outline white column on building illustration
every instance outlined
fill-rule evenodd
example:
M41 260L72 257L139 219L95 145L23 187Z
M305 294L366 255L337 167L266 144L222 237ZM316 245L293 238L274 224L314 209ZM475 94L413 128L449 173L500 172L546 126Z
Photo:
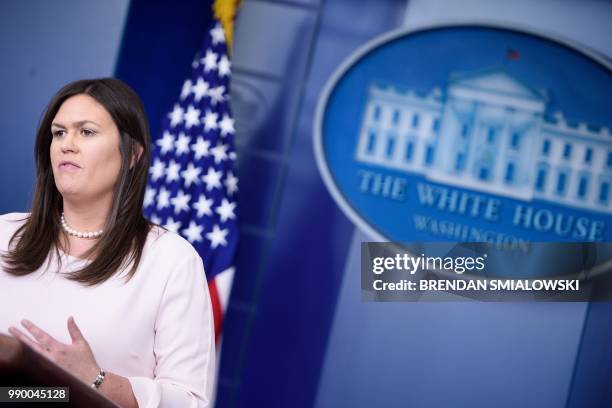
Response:
M506 176L508 164L510 161L508 156L505 152L509 150L511 134L510 129L511 129L510 124L512 117L512 113L504 112L502 125L499 131L499 137L496 141L495 169L493 182L498 185L506 186L508 188L513 189L515 188L513 184L508 185L506 181ZM516 164L515 166L514 173L516 173Z
M365 120L362 126L360 135L358 143L357 154L357 159L362 160L366 159L369 154L368 150L368 146L370 137L370 127L367 120Z
M425 141L427 136L427 132L429 129L433 121L431 113L424 110L419 112L420 118L417 127L413 129L414 139L414 146L413 146L411 162L415 167L419 168L423 168L423 159L425 155Z
M582 151L582 147L583 143L577 142L572 142L572 151L571 156L568 163L570 170L570 174L568 174L566 190L566 198L574 204L580 205L581 201L578 197L579 167L579 162L580 154Z
M542 129L543 127L543 117L538 114L533 136L530 139L526 133L525 136L525 143L530 143L530 148L533 153L533 157L530 178L531 188L533 192L534 196L542 196L544 193L538 190L537 187L538 176L540 169L540 164L542 161L542 147L544 142L545 136Z
M472 111L466 119L471 116L471 123L467 119L463 125L467 127L467 134L465 138L467 141L467 151L465 152L464 163L464 171L465 177L477 180L477 174L475 171L477 164L478 166L476 155L479 142L477 139L477 130L480 125L481 115L481 106L480 102L472 101ZM462 138L461 134L457 137ZM461 128L459 132L462 132Z
M409 122L410 112L404 108L401 111L400 117L398 125L398 140L396 148L397 150L394 158L394 162L397 167L403 168L407 168L404 157L405 157L405 153L406 146L408 142L407 133L407 123Z
M371 152L368 151L370 143L371 132L378 127L375 122L374 115L374 111L377 105L376 101L371 98L368 102L363 118L358 141L357 152L357 158L360 160L367 160L367 158L371 156Z
M602 153L600 149L595 149L594 147L592 154L591 162L588 168L589 174L589 178L587 186L587 192L585 198L586 203L590 205L595 205L597 198L597 180L599 176L600 172L597 166L598 160L599 162L599 157Z
M380 124L373 150L373 155L372 155L376 162L380 162L384 161L385 157L385 152L387 145L389 137L390 123L391 109L392 109L386 101L380 101L381 110L379 122Z
M456 139L460 130L460 114L455 99L451 97L444 106L440 116L440 130L434 154L432 166L428 173L429 177L435 177L440 180L453 174L456 152Z

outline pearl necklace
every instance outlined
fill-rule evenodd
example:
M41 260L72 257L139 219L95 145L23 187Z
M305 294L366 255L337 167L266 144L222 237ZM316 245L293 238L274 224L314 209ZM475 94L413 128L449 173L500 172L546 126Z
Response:
M72 228L67 224L65 220L64 214L62 211L61 218L61 225L65 232L73 236L81 238L98 238L102 235L104 231L100 230L92 232L84 232L78 231Z

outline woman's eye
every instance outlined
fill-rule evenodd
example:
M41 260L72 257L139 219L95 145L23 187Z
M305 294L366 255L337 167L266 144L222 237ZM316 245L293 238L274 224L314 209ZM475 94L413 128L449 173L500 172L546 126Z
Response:
M91 130L87 129L82 129L82 134L84 134L86 136L90 136L95 134L95 132Z
M62 136L65 132L64 130L57 130L53 132L52 131L52 135L55 137L59 137Z

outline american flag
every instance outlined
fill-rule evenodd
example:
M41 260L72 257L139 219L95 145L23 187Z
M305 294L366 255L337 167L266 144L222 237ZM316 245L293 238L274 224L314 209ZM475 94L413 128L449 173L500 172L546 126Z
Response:
M233 257L238 239L237 216L237 179L235 175L234 122L230 111L228 90L231 64L228 56L223 26L214 19L204 39L201 49L193 60L191 76L185 80L178 101L164 120L162 136L156 140L153 150L149 179L144 202L144 213L153 222L181 235L193 245L203 259L213 306L216 339L218 340L233 278Z

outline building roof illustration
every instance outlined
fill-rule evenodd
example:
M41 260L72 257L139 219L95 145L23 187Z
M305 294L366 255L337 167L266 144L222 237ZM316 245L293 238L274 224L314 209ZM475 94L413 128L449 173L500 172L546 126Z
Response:
M480 70L468 73L450 74L448 87L457 86L469 87L469 88L526 99L536 99L545 101L547 98L546 92L532 87L526 84L502 68L490 68L492 69Z

